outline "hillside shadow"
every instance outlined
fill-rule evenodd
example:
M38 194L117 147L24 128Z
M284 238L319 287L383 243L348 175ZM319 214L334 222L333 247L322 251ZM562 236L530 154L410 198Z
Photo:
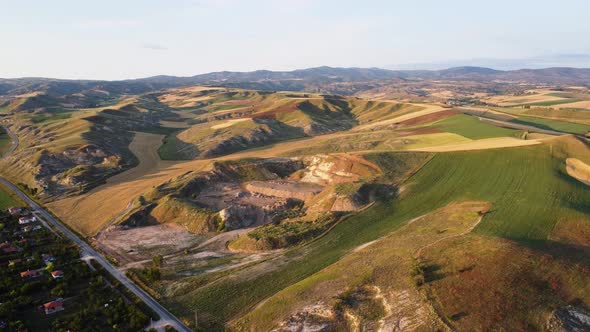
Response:
M548 255L557 260L577 265L582 265L590 269L590 246L580 245L561 242L550 240L539 240L521 239L516 241L527 246L528 248L541 255Z

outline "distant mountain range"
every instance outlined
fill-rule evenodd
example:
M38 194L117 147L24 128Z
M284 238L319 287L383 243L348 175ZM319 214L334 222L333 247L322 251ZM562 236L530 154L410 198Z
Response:
M383 81L439 80L468 81L503 81L507 82L564 85L583 85L590 86L590 69L566 68L525 69L504 71L481 67L464 66L440 70L392 70L376 68L337 68L324 66L313 68L289 71L276 71L260 70L249 72L215 72L187 77L167 76L163 75L139 79L115 81L81 80L70 80L39 78L0 79L0 95L16 95L33 91L43 91L49 94L63 95L92 90L100 90L115 94L135 94L168 88L192 85L209 85L264 90L310 91L325 85Z
M590 68L590 53L568 53L566 54L548 54L541 56L521 58L477 58L466 60L455 60L431 62L413 63L384 66L383 68L395 70L413 70L418 69L437 70L461 66L486 67L504 70L516 70L525 68L530 69L538 69L558 67Z

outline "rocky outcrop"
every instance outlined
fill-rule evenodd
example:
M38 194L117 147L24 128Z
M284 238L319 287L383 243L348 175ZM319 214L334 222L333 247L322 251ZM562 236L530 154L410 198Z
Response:
M261 208L247 204L235 204L237 205L232 205L220 211L219 216L226 231L249 227L258 224L264 223L265 217L265 213Z
M307 165L304 171L296 175L301 182L313 183L325 185L335 183L347 183L356 182L362 179L370 179L380 173L380 169L375 165L358 156L346 154L338 155L318 155L305 158L302 161Z
M566 306L556 310L551 314L546 327L547 331L557 332L566 331L581 332L590 330L590 313L586 312L580 308L572 306Z
M335 326L336 313L332 308L323 302L318 302L318 303L304 307L292 315L287 319L280 323L278 327L272 330L274 332L287 332L310 331L329 331L334 330Z
M353 183L347 185L344 191L337 185L333 185L329 186L320 194L312 200L308 202L308 210L311 212L349 212L358 211L367 205L370 201L363 189L362 185Z

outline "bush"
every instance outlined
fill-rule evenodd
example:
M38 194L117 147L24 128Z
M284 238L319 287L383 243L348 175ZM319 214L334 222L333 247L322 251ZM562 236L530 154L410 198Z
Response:
M64 297L66 294L67 288L65 284L63 283L61 283L59 284L51 290L51 294L54 296L59 297Z

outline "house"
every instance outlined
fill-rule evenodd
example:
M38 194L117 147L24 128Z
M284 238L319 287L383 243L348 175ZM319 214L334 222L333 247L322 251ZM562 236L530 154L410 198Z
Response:
M39 277L41 274L41 270L28 270L20 273L21 278L25 279L29 279Z
M20 217L19 220L19 224L22 225L28 224L32 222L36 221L36 217L34 216L29 216L25 217Z
M45 303L43 307L44 307L45 314L49 315L57 312L65 310L64 309L63 302L59 301L53 301L51 302Z
M52 277L55 279L59 279L63 278L64 274L64 272L59 270L51 272Z
M46 254L42 254L41 257L44 263L47 265L52 262L55 262L55 257L51 255Z
M33 226L29 225L27 226L26 226L22 228L23 232L30 232L33 228Z
M22 212L22 208L18 207L10 207L8 210L9 213L14 216L19 216Z

